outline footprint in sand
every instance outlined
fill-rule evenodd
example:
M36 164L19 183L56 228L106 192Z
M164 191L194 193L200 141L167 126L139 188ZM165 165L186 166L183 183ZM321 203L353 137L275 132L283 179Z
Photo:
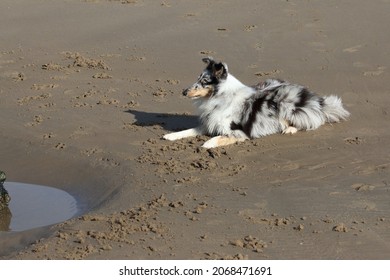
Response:
M356 183L351 186L354 190L358 192L362 192L373 191L375 188L375 186L367 184L361 183Z
M45 139L51 139L55 137L55 134L54 134L50 132L48 133L47 133L42 136L44 140Z
M350 137L343 139L346 144L352 144L359 145L363 143L365 141L360 137Z
M100 159L95 162L99 165L101 165L105 167L115 167L120 166L120 163L114 159L110 157L101 157Z
M377 70L369 71L367 71L363 72L363 75L369 77L379 76L380 75L384 73L386 68L387 67L381 66L376 68L378 69Z
M60 150L64 149L66 146L66 144L62 143L57 143L54 147L56 148L54 149Z
M102 153L103 151L103 150L99 148L93 147L94 148L89 148L82 151L81 153L84 155L88 156L88 157L92 155L99 154L97 153Z
M58 87L60 85L56 84L33 84L31 88L31 89L36 90L40 90L53 89Z
M348 48L343 49L343 52L352 53L358 52L363 46L361 45L355 45L357 46L353 46Z
M28 122L25 126L31 127L36 126L42 123L44 119L44 117L40 115L36 115L33 117L33 121L32 122Z
M387 173L389 168L390 168L390 163L384 163L384 164L369 166L368 167L360 168L358 166L358 170L353 173L354 174L367 175L381 173Z
M252 25L254 24L250 25L245 25L243 29L244 31L249 32L250 32L257 28L257 25Z
M281 170L284 171L292 171L300 168L301 167L300 164L292 162L291 162L289 163L288 163L284 165L281 166Z
M350 205L351 208L354 209L363 209L367 211L378 211L376 203L368 201L353 201Z
M49 93L45 93L47 94L34 95L30 96L26 96L18 99L18 101L17 101L19 105L24 105L30 102L31 101L39 100L44 100L53 96Z
M268 76L272 76L280 74L283 71L276 69L268 71L262 71L254 73L254 75L261 77Z
M19 82L17 81L22 81L26 80L26 76L23 72L13 71L9 71L1 74L0 77L9 78L13 80Z
M51 71L57 71L64 70L65 68L65 67L55 63L49 62L51 63L43 64L41 67L41 69Z
M42 109L46 109L54 107L56 104L52 102L48 102L50 103L44 103L39 105L38 107Z
M103 72L104 73L96 73L95 75L91 76L96 79L112 79L113 77L113 76Z

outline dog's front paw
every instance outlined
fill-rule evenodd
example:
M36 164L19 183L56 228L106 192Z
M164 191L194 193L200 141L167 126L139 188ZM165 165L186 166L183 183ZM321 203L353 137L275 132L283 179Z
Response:
M173 141L177 139L177 138L174 134L176 133L171 133L167 134L163 135L163 136L162 138L166 140Z
M202 146L202 147L207 149L214 148L218 147L220 145L219 142L220 137L218 136L216 137L214 137L205 142Z
M288 127L284 130L283 131L282 133L285 134L292 134L290 135L297 133L298 131L298 129L294 127L290 126Z

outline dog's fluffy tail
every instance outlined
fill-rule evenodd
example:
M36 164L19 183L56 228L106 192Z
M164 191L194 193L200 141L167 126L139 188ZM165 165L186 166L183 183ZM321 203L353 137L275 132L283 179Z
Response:
M323 97L323 105L322 110L326 118L326 121L331 123L336 122L338 122L342 120L345 120L350 114L343 106L341 99L339 97L332 95L328 96Z

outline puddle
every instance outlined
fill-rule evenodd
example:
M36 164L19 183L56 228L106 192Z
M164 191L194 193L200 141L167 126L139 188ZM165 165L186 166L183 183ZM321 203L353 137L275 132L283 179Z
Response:
M30 184L11 182L5 182L4 186L11 198L8 209L3 209L0 213L0 231L4 231L17 232L55 224L69 219L81 212L74 197L62 190L51 187Z

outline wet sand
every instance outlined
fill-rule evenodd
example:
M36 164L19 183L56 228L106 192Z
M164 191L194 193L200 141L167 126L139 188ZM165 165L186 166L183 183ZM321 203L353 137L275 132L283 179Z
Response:
M245 5L237 1L82 1L77 0L49 1L6 0L0 2L0 139L1 169L7 173L8 180L57 187L71 193L85 205L87 211L81 216L54 226L16 234L0 233L0 256L4 259L390 259L390 216L389 95L388 91L390 36L384 29L390 24L388 1L326 1L245 1ZM244 83L251 85L270 77L277 77L305 85L319 94L340 96L351 115L348 121L293 135L275 135L209 151L200 147L207 137L170 142L160 139L165 133L194 126L198 123L191 101L181 96L181 90L194 82L203 68L201 58L208 55L226 62L231 72Z

